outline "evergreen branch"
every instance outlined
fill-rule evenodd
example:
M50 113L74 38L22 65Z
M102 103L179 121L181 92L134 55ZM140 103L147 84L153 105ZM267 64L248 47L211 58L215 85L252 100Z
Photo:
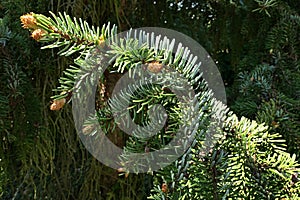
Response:
M124 89L110 99L108 105L116 116L116 124L130 128L133 135L129 137L124 152L120 158L124 166L120 171L126 171L126 167L131 165L130 153L148 153L164 146L171 140L178 129L182 128L186 136L180 140L179 146L188 146L189 136L193 136L190 146L181 157L169 166L154 174L155 179L151 199L205 199L213 197L215 199L224 198L256 198L260 199L283 198L300 189L298 185L291 181L291 177L299 171L299 165L293 156L285 152L286 148L280 134L270 133L268 127L243 117L239 119L228 110L227 106L212 98L212 93L203 79L200 69L201 63L197 63L197 57L191 54L189 49L179 44L175 55L172 54L176 41L140 31L135 33L129 32L128 36L119 40L112 39L112 44L109 53L113 58L109 62L100 56L100 64L113 63L112 70L123 73L127 70L131 71L132 79L141 78L142 81L126 85ZM23 18L24 27L32 30L32 37L40 41L54 41L54 45L46 48L65 46L59 55L70 55L78 51L84 52L92 46L100 46L99 37L108 35L113 36L114 28L105 27L100 36L98 29L90 28L86 22L72 20L66 15L53 16L54 20L45 17L41 15L31 14ZM76 79L76 88L80 87L82 82L90 93L90 81L96 79L91 72L102 70L102 66L96 66L95 62L82 69L74 67L65 71L66 77L60 79L62 84L58 91L72 91ZM264 93L270 89L272 78L273 67L268 65L261 65L249 74L240 73L241 80L249 81L242 87L245 89L249 88L252 82L257 81L256 86ZM157 127L152 124L150 120L151 106L157 103L165 105L169 117L167 125L156 136L147 138L140 136L150 135ZM182 76L196 93L194 97L186 100L186 104L179 101L170 91L166 90L172 81L178 83L177 90L184 88L180 84ZM82 133L92 135L96 132L89 125L95 122L99 116L92 116L85 124ZM101 113L101 119L105 127L112 117L112 113ZM216 145L204 142L205 137L214 137L220 141ZM160 124L164 116L159 112L156 116L155 124ZM83 59L77 59L77 65L86 66ZM124 118L123 110L129 110L133 116L133 121L129 113ZM202 147L210 150L207 155L202 155ZM137 171L145 166L134 163ZM135 73L143 63L144 65L139 74ZM168 67L175 73L168 76ZM83 110L77 111L82 115L88 111ZM131 126L134 122L144 127ZM80 97L81 101L86 101L85 97ZM209 117L215 119L211 124ZM142 157L140 159L141 163L145 163ZM213 136L213 131L219 133ZM174 79L176 73L180 74Z
M40 42L53 43L43 47L41 49L62 47L62 49L57 53L62 56L69 56L79 51L80 55L74 62L79 66L83 62L79 60L82 55L86 55L90 51L96 47L104 47L106 39L111 39L114 34L116 34L116 28L114 24L111 28L109 23L103 26L101 31L99 27L95 28L94 26L90 27L87 22L82 20L81 18L72 20L70 16L65 13L59 13L59 17L50 11L53 19L52 19L41 14L32 13L21 16L21 20L24 28L29 29L32 33L31 37ZM81 70L80 67L71 66L64 71L65 76L61 77L59 80L60 86L53 91L60 92L60 94L50 97L54 100L50 108L52 110L58 110L62 108L67 101L71 98L73 89L74 89L75 78Z
M116 32L116 28L114 25L110 28L110 24L104 25L100 31L99 27L95 28L94 26L90 27L87 22L82 20L81 18L77 19L75 18L72 20L70 16L65 13L59 13L59 16L55 15L54 13L50 12L53 19L40 14L31 13L21 16L21 20L23 24L23 27L29 29L32 33L32 37L36 40L40 42L51 42L52 44L42 47L43 49L50 48L65 47L59 51L59 55L69 56L77 52L83 52L87 51L96 46L104 46L106 39L111 38Z

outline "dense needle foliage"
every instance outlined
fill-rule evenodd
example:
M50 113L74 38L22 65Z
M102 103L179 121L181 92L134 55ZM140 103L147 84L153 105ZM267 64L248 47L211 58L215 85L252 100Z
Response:
M74 2L70 1L55 4L41 1L18 1L1 1L0 41L1 45L1 58L0 129L1 133L0 192L4 199L136 199L209 199L298 199L299 185L297 176L299 155L300 127L299 110L300 101L299 44L300 8L296 1L282 1L278 0L262 1L163 1L78 1ZM79 73L80 54L95 46L101 45L106 38L115 33L114 22L122 31L130 27L153 26L161 26L181 31L197 40L205 47L215 60L222 74L226 86L229 105L235 114L213 101L207 101L207 106L213 110L221 109L226 119L221 131L223 137L210 154L205 157L198 157L201 139L178 161L157 173L119 176L117 171L105 167L90 156L81 144L74 129L69 104L64 105L63 109L57 112L49 111L49 106L70 99L75 74ZM169 108L179 109L173 95L160 93L161 88L154 88L150 92L142 91L146 98L140 94L135 97L137 103L131 107L137 120L148 114L139 111L150 109L149 105L163 100ZM51 25L53 29L40 25L41 37L33 39L48 43L48 48L61 47L57 49L39 51L40 45L29 39L27 32L21 30L19 16L31 12L46 14L33 17ZM104 126L114 143L125 145L128 151L145 151L145 141L138 141L133 138L126 139L120 132L108 126ZM114 53L120 57L113 66L120 74L139 63L130 52L116 49ZM119 75L107 75L100 84L109 90ZM99 115L109 116L105 109L107 96L103 95L98 102ZM49 22L47 10L58 11L66 11L71 17L66 14L54 14ZM154 149L160 146L159 142L154 140L149 142L147 148ZM175 124L181 120L170 110L171 117L170 124ZM154 62L148 51L143 62ZM71 20L74 24L85 24L78 29L70 25ZM144 101L150 96L155 96L152 103ZM97 31L97 25L100 29L111 20L111 25L105 25L102 31ZM158 62L165 62L169 58L162 57ZM73 16L84 19L74 21ZM50 92L57 87L56 93ZM49 96L53 96L52 103Z

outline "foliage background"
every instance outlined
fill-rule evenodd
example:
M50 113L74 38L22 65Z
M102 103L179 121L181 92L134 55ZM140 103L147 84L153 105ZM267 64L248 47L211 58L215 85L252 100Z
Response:
M70 106L66 106L61 112L49 111L50 98L53 94L51 90L57 86L57 80L72 58L60 58L56 56L56 50L39 50L39 44L30 39L28 32L21 28L19 17L25 13L32 12L48 15L49 10L54 12L65 11L72 16L83 18L93 25L101 25L108 21L117 24L122 31L131 27L156 26L177 30L190 36L199 42L215 60L222 74L227 90L228 104L235 113L270 125L273 132L279 132L286 139L289 152L299 155L300 139L300 86L299 59L300 47L299 42L300 4L293 0L285 1L275 0L268 4L264 0L219 1L215 0L197 1L186 1L168 0L163 1L109 0L71 0L63 1L3 0L0 4L0 32L1 58L0 101L1 108L0 115L1 146L0 157L0 190L2 199L143 199L147 196L151 187L149 177L143 174L139 175L119 176L117 172L100 164L82 146L74 129Z

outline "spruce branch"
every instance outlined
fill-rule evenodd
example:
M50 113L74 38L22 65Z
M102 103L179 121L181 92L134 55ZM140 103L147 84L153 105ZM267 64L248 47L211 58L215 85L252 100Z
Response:
M87 52L95 48L105 46L105 40L112 37L116 32L116 27L114 24L111 28L109 22L107 25L103 25L102 29L94 26L90 27L87 22L76 18L71 19L71 17L65 13L59 13L58 16L51 12L52 18L44 16L44 15L31 12L20 17L23 27L31 32L31 37L39 42L46 43L52 43L42 47L42 49L51 48L61 48L58 53L61 56L69 56L75 53L79 53L79 56L74 61L75 66L71 66L64 71L64 75L59 80L60 86L53 91L59 92L59 94L52 96L53 101L50 107L51 110L60 110L71 98L75 82L75 77L81 72L80 65L82 62L82 56L86 56Z
M158 84L145 84L141 80L138 85L130 84L126 85L123 90L108 101L108 107L115 111L124 110L129 110L133 117L133 121L145 127L132 130L133 134L127 141L124 152L119 159L125 164L119 171L126 172L126 165L130 166L129 154L133 152L144 153L157 149L167 144L173 137L179 126L187 124L184 130L195 137L183 155L170 165L154 174L154 185L150 199L176 199L239 198L244 199L249 197L253 199L278 198L294 195L294 191L299 191L299 184L290 181L292 176L300 171L294 155L287 154L284 142L279 134L269 132L269 128L263 124L259 124L244 117L240 119L235 115L222 103L212 98L212 93L203 79L200 69L202 63L197 63L197 56L191 55L188 48L178 44L176 55L171 55L175 47L174 41L167 38L161 38L151 33L139 32L119 41L113 41L109 52L115 60L110 70L122 73L133 70L142 64L146 66L142 75L158 75ZM97 45L101 49L102 41L115 34L115 27L103 26L101 34L99 28L90 28L88 24L80 19L72 19L66 14L52 15L53 19L38 14L30 13L20 18L24 28L30 29L33 38L41 42L52 42L44 48L64 47L58 54L67 56L79 52L83 55ZM71 67L65 71L65 77L60 78L61 86L56 90L63 93L55 97L57 108L66 103L66 99L74 88L75 78L82 82L87 82L84 86L89 87L88 83L92 77L90 69L84 70L75 67ZM191 104L180 103L169 90L164 90L173 76L162 76L168 66L185 78L195 92L195 97L189 99ZM154 127L149 122L149 111L152 105L160 102L165 106L169 116L167 125L154 138L139 138L139 136L153 132ZM105 113L106 109L102 109L95 116L91 116L82 131L87 135L93 136L95 132L92 125L95 121L100 120L106 132L111 130L107 123L112 119L111 113ZM245 88L257 81L258 88L265 92L269 81L261 78L264 70L271 73L273 69L271 66L259 67L251 75L241 74L242 78L248 80ZM211 137L212 131L216 131L220 134L214 137L219 140L216 146L205 142L205 137ZM78 66L82 66L84 60L80 57L74 60ZM202 155L202 146L210 149L206 155ZM131 122L122 118L124 126L129 127ZM186 146L188 141L184 138L178 146ZM90 65L91 69L96 69L98 65ZM137 171L144 166L135 165ZM214 123L210 123L209 117L214 119ZM197 113L191 114L192 110L196 109Z
M101 30L100 27L90 27L86 21L84 21L80 18L72 18L65 13L59 13L58 16L51 12L52 18L45 16L41 14L36 14L31 12L31 13L21 16L20 18L24 28L29 29L32 34L31 35L34 39L40 42L49 42L53 43L42 48L51 48L64 47L59 53L59 55L69 56L77 52L81 52L86 51L97 46L102 46L105 44L105 40L110 37L116 33L116 28L114 25L111 29L109 23L103 26Z

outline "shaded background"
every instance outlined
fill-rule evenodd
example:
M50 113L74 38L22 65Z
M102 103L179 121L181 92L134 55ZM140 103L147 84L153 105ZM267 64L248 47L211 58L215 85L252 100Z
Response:
M56 88L61 72L72 62L72 58L56 57L56 50L40 50L40 44L32 40L28 31L22 29L19 18L23 14L30 12L40 13L49 16L48 10L55 12L64 11L72 16L83 18L93 25L100 26L109 21L118 25L120 31L146 26L162 27L176 30L188 35L200 43L214 59L222 75L227 91L227 101L232 110L240 116L245 116L270 126L272 131L281 133L287 141L288 151L297 154L299 159L300 135L300 75L299 71L300 41L300 2L293 0L275 0L268 4L261 0L208 0L204 1L198 0L164 0L160 1L140 0L50 0L1 0L0 5L0 89L0 195L2 199L145 199L151 188L151 181L148 176L131 174L127 177L121 176L114 170L104 166L92 157L82 145L74 129L70 104L58 112L49 110L50 98L53 94L52 89Z

